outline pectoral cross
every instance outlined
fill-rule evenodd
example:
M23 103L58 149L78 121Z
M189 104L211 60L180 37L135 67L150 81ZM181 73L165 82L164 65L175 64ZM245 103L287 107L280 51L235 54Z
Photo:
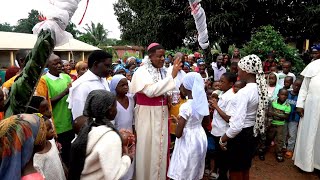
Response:
M163 104L161 105L164 106L164 102L165 102L163 97L161 101L159 101Z

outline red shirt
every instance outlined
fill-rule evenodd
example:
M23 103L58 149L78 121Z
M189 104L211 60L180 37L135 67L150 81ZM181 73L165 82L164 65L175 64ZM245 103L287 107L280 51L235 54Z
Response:
M275 62L270 63L269 61L265 61L263 65L263 69L265 73L266 73L270 72L270 68L274 66L277 66L277 63Z

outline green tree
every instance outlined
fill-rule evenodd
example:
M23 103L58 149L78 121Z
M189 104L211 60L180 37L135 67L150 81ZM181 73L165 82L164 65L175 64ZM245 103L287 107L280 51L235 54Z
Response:
M289 61L291 61L294 67L294 71L297 72L301 72L302 69L303 71L304 64L301 58L298 53L298 50L286 44L282 35L271 26L270 25L268 26L264 26L260 27L256 33L252 35L251 41L250 41L246 44L242 50L242 51L245 55L250 54L255 54L259 56L262 60L266 60L267 54L271 52L275 54L275 56L279 58L282 57L286 58Z
M32 30L35 25L39 22L40 22L39 17L39 12L36 10L31 10L31 11L28 16L28 18L26 18L18 20L18 23L14 30L16 32L23 33L27 33L32 34Z
M1 24L3 23L0 23L0 31L11 32L13 32L14 28L14 26L12 26L8 23L4 22L6 23Z
M251 34L261 26L270 24L284 36L287 40L300 41L306 38L320 39L320 15L319 17L320 7L318 0L260 0L256 1L240 0L208 0L200 2L206 13L210 42L218 42L221 46L222 52L227 52L229 45L234 44L239 47L245 42L250 40ZM119 0L114 6L115 13L120 24L120 29L122 33L122 39L131 43L146 46L150 43L155 41L160 43L168 49L173 49L183 45L183 39L193 39L197 34L193 18L190 13L188 1L184 0L151 0L147 1L139 0Z
M145 46L153 42L157 42L169 49L174 49L178 46L183 45L183 40L186 36L185 23L186 18L191 17L189 12L187 11L188 5L187 7L188 2L184 0L177 0L173 1L165 0L151 0L147 1L141 0L119 0L114 6L115 13L120 24L120 29L122 32L121 40L122 39L129 42L133 44Z
M107 45L108 38L107 40L108 32L108 30L104 28L104 26L100 23L97 24L97 25L92 22L91 21L90 27L87 23L85 28L84 29L86 32L81 35L80 34L79 40L95 46L100 46Z
M66 26L66 31L72 34L74 38L76 38L81 34L79 30L77 28L75 24L71 22L70 21L67 27Z

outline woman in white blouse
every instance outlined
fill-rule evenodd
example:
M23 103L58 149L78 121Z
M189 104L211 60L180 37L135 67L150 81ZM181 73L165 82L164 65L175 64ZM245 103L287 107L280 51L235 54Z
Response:
M254 55L250 55L241 59L238 64L238 74L239 78L247 83L244 88L240 89L232 101L229 111L229 115L231 115L229 122L229 127L224 135L220 138L219 143L222 149L227 151L228 156L227 160L228 164L230 179L249 179L249 172L256 148L257 144L255 137L259 134L264 133L265 129L264 110L268 105L266 81L263 72L262 63L258 56Z

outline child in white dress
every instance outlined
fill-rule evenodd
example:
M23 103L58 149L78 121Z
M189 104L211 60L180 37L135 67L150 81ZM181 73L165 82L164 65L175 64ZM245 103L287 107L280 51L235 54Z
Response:
M122 75L118 74L114 76L113 77L110 84L110 91L116 95L117 101L117 114L114 120L114 124L115 126L119 131L123 129L127 130L131 132L134 132L134 107L135 103L133 98L132 96L128 94L129 88L128 81L126 77ZM134 169L134 160L128 171L121 179L126 180L133 179Z
M47 141L43 145L42 150L36 153L33 158L34 167L40 171L44 176L46 180L66 180L65 171L63 164L59 155L59 151L57 147L56 143L54 139L55 134L53 124L49 119L52 115L48 102L44 97L38 96L33 96L29 105L26 112L29 113L40 113L45 120L47 131L46 137Z
M205 165L205 160L207 148L207 139L206 134L202 126L202 121L204 117L209 115L209 108L206 95L204 88L204 83L200 74L193 72L189 72L184 78L180 90L184 96L188 97L188 101L181 105L179 112L179 117L174 119L178 122L177 123L176 134L177 138L172 156L169 167L168 173L168 177L172 179L179 180L187 180L202 179L203 177Z

